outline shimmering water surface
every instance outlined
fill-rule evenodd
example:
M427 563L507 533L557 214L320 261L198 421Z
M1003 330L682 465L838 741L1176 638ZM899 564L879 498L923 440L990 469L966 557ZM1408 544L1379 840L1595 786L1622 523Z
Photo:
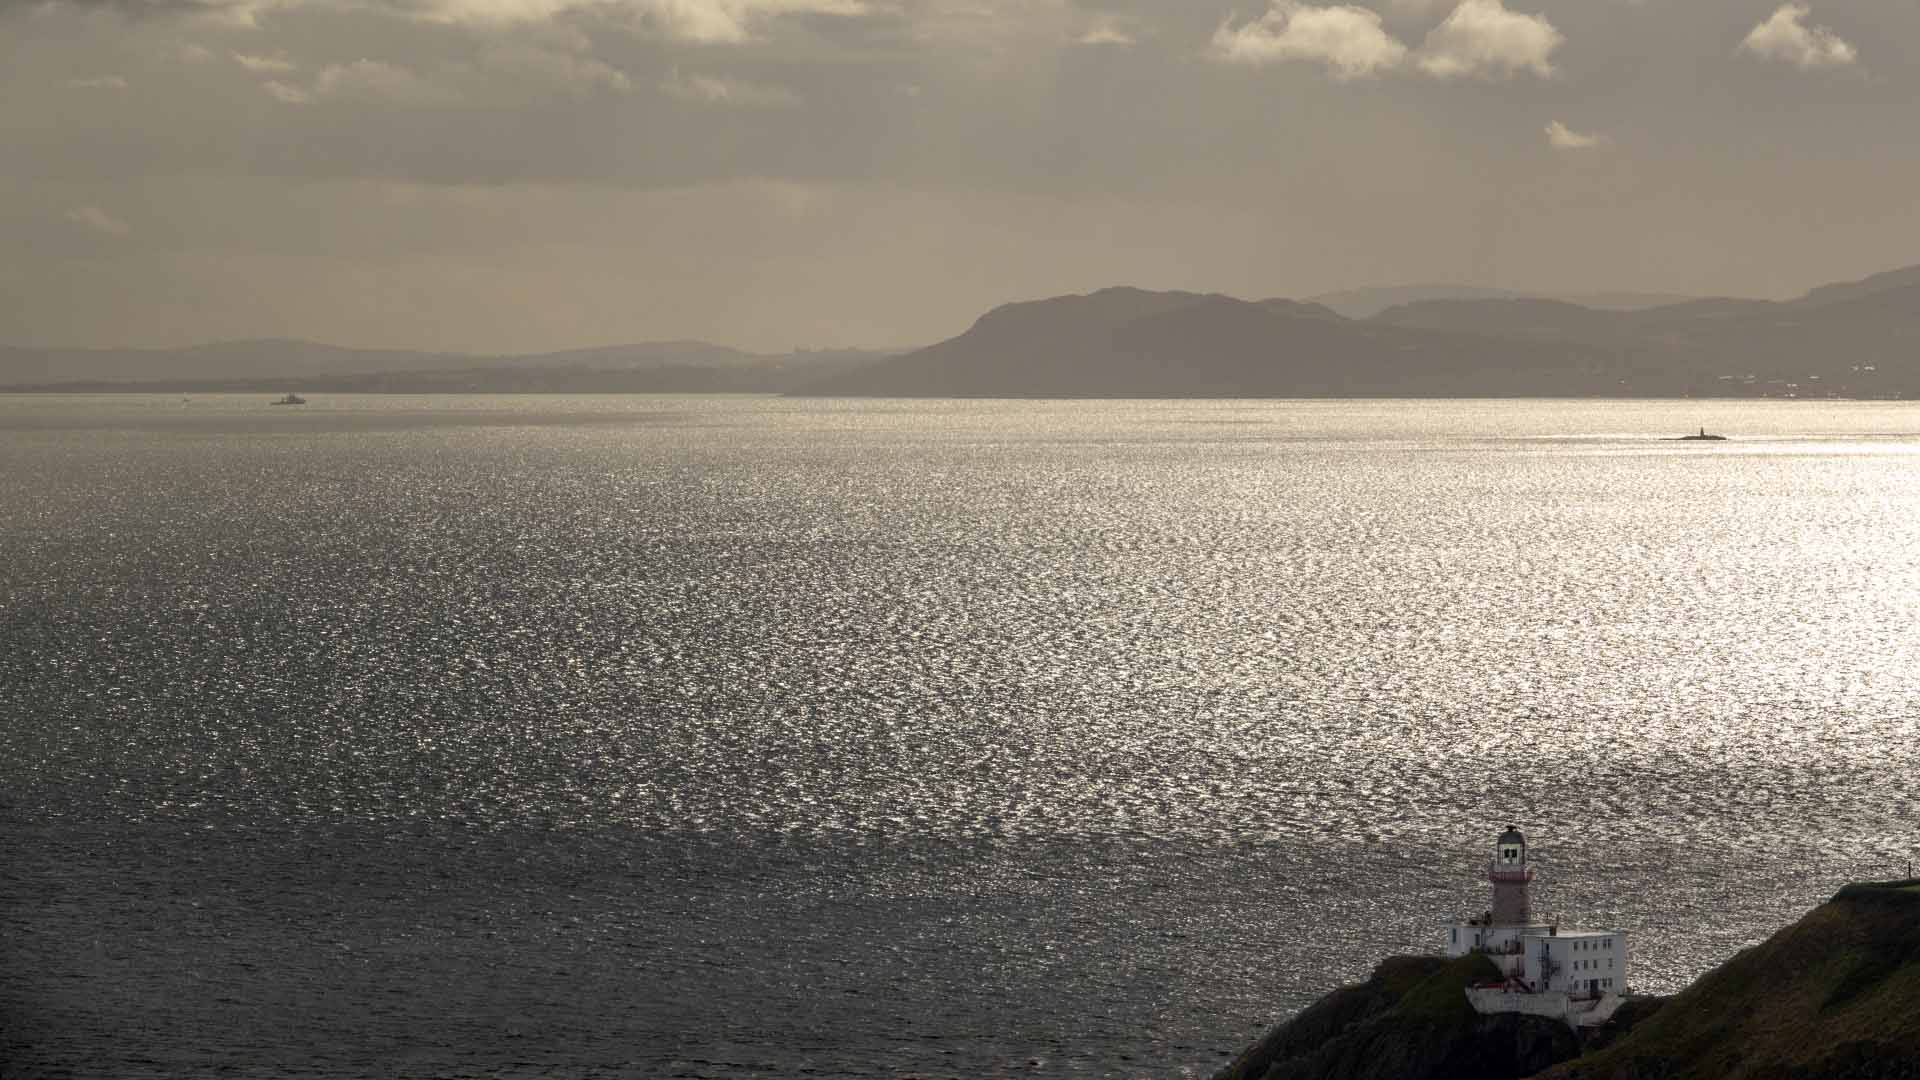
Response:
M1920 408L1910 404L1415 402L926 403L675 397L336 398L271 409L263 397L0 397L0 1045L19 1076L1203 1075L1260 1029L1388 953L1434 949L1443 920L1485 906L1479 864L1497 826L1519 822L1535 842L1541 905L1567 922L1629 931L1636 989L1668 992L1856 877L1897 874L1915 850L1920 577ZM1702 424L1737 437L1719 445L1659 441Z

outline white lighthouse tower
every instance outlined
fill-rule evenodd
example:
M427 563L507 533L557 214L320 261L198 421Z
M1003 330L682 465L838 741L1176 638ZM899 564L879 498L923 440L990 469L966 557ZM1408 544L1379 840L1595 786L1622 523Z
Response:
M1556 923L1536 921L1529 892L1535 871L1529 863L1526 838L1511 824L1496 840L1486 875L1492 890L1491 905L1481 916L1449 925L1445 953L1451 957L1476 952L1486 955L1500 973L1500 981L1466 991L1471 1002L1481 1013L1518 1012L1557 1017L1576 1027L1603 1023L1625 998L1627 958L1625 933L1566 929Z
M1527 849L1524 835L1510 824L1498 838L1488 874L1492 887L1491 922L1496 925L1528 925L1533 922L1529 886L1534 873L1527 861Z
M1487 879L1491 886L1491 906L1478 917L1451 924L1445 953L1450 957L1478 951L1487 954L1510 980L1523 979L1525 964L1523 938L1531 933L1550 934L1554 928L1549 924L1534 921L1530 890L1535 871L1529 863L1526 838L1515 826L1510 825L1497 837L1487 870Z

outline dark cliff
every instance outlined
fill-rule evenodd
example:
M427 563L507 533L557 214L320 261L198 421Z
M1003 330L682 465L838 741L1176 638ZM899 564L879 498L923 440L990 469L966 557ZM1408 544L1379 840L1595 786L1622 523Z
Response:
M1572 1058L1581 1051L1578 1037L1560 1021L1521 1015L1483 1017L1474 1012L1463 993L1465 986L1498 976L1491 962L1478 955L1449 960L1432 957L1393 957L1382 962L1367 982L1336 990L1244 1051L1215 1080L1516 1080Z
M1544 1074L1552 1080L1742 1080L1885 1080L1920 1077L1920 880L1850 885L1802 919L1701 977L1658 1013L1613 1044Z
M1726 962L1671 999L1632 999L1602 1028L1577 1035L1558 1021L1522 1016L1479 1017L1466 1002L1462 988L1494 973L1484 958L1399 957L1386 960L1365 983L1336 990L1244 1051L1216 1080L1497 1080L1530 1076L1558 1080L1920 1080L1920 880L1850 885L1797 922Z

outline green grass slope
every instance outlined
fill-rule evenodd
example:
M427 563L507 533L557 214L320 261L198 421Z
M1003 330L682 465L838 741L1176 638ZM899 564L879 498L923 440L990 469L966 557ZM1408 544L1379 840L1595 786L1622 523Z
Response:
M1541 1074L1551 1080L1886 1080L1920 1076L1920 880L1850 885L1804 918L1705 975L1610 1045Z

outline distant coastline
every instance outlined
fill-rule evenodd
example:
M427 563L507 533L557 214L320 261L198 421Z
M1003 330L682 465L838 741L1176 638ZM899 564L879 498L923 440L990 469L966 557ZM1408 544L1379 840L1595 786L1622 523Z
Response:
M1542 298L1432 299L1399 304L1366 318L1351 318L1320 303L1122 288L1001 306L954 339L810 384L801 393L829 395L904 397L1163 398L1258 397L1303 398L1733 398L1904 399L1920 397L1920 266L1815 289L1792 301L1708 299L1628 310L1594 308Z
M489 356L397 350L366 350L299 341L265 340L217 343L180 349L41 349L0 346L0 393L335 393L451 394L456 393L782 393L874 362L891 353L846 349L757 354L697 341L653 342L551 353Z
M1008 399L1311 398L1653 398L1906 400L1920 398L1920 265L1815 289L1792 301L1698 299L1667 303L1643 294L1606 294L1617 306L1585 306L1562 299L1505 295L1413 299L1358 318L1321 303L1114 287L1093 293L1002 305L953 338L915 350L825 350L760 355L700 341L652 342L540 354L491 356L348 348L285 340L228 342L182 349L43 349L0 346L0 392L311 393L744 393L813 396ZM1397 295L1445 297L1443 287L1354 292L1337 298L1352 312Z

